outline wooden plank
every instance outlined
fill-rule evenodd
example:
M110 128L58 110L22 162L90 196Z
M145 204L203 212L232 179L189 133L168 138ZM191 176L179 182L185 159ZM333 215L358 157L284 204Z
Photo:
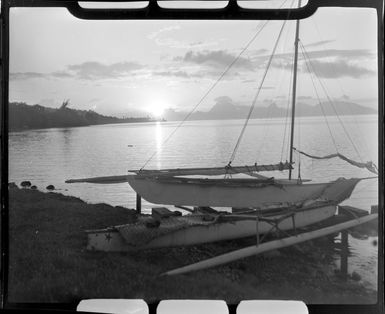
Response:
M152 210L151 214L153 218L160 221L161 220L164 218L167 218L172 216L176 216L176 213L172 211L165 207L153 207Z
M194 210L185 206L182 206L174 205L174 207L182 209L191 213L195 212L194 211Z

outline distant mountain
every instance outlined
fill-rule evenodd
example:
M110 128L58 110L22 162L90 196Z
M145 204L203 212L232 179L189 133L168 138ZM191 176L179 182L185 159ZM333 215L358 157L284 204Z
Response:
M49 108L38 105L28 105L24 103L9 103L9 131L31 129L50 128L61 127L72 127L104 124L123 123L146 122L155 121L148 117L130 118L125 118L123 119L115 117L101 115L91 110L88 111L71 109L62 105L59 109Z
M335 116L336 114L341 115L351 115L374 114L378 112L371 108L366 107L359 105L355 103L343 101L334 101L332 105L330 102L323 102L315 106L311 106L301 103L299 104L298 109L298 113L303 116L318 116L320 115Z
M301 102L297 103L296 108L296 116L320 116L325 115L329 116L342 115L354 115L377 114L376 110L353 103L344 101L334 101L333 105L325 102L315 105L311 105ZM191 114L189 120L215 120L238 119L244 119L247 115L250 109L250 106L241 105L234 103L228 96L223 96L216 99L216 102L212 108L208 111L198 111ZM279 107L276 103L272 103L268 106L264 107L255 107L251 116L251 118L285 117L286 115L290 114L285 107ZM168 108L163 117L168 120L182 120L187 114L187 112L177 111Z

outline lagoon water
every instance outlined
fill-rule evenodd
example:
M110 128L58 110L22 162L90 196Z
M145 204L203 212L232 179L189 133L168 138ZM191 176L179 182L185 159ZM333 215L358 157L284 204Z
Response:
M219 121L187 121L170 137L180 122L139 123L103 125L85 127L32 130L9 133L9 182L19 183L27 179L43 191L47 185L52 184L63 194L76 196L90 203L104 203L135 208L135 194L128 184L98 185L94 184L65 184L67 179L126 174L128 169L140 169L150 157L154 155L145 168L205 167L227 165L244 121L240 120L223 120ZM377 164L378 154L378 124L376 115L365 116L323 117L308 117L298 118L296 125L295 147L310 154L320 156L338 152L356 161L367 161L371 160ZM290 131L285 118L251 120L247 128L235 159L232 164L237 165L273 163L288 160L288 135ZM369 177L374 175L366 170L357 168L338 159L314 160L295 154L296 169L293 176L297 176L299 163L302 178L319 182L332 180L341 177ZM357 270L369 287L377 288L377 247L372 244L373 238L365 240L350 239L353 255L349 260L349 271ZM374 179L360 182L352 195L344 204L350 205L369 210L371 205L378 204L378 181ZM287 173L266 173L270 176L286 177ZM152 205L144 202L143 209L149 212Z

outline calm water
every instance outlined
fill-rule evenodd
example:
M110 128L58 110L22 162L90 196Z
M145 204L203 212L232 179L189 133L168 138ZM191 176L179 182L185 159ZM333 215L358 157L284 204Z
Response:
M63 194L76 196L91 203L101 202L135 208L135 194L128 184L100 185L90 184L65 184L64 181L71 178L81 178L97 176L122 175L129 169L140 169L153 153L158 152L145 168L199 167L218 166L227 164L244 121L238 120L225 121L196 121L186 122L170 139L165 145L161 145L179 122L104 125L87 127L34 130L10 133L9 138L9 181L19 183L24 180L29 180L41 190L51 183ZM295 145L299 149L318 156L339 152L357 161L373 161L377 164L378 147L377 132L377 116L341 116L342 123L335 117L309 117L297 119ZM233 165L272 163L288 160L288 137L283 135L289 133L289 127L285 127L285 120L281 119L251 120L245 134ZM300 159L302 179L309 178L318 182L331 180L340 177L363 177L374 176L369 171L356 168L338 159L314 161L302 156ZM372 288L376 286L377 248L371 244L373 239L363 240L350 240L354 256L350 260L350 270L357 270ZM350 199L344 203L369 210L370 206L378 203L378 180L366 180L359 183ZM278 172L269 174L280 178L288 175ZM144 202L143 207L148 211L152 205ZM295 156L297 166L299 159Z

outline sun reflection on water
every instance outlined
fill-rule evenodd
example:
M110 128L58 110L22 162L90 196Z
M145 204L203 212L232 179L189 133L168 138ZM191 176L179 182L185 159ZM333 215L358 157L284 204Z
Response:
M157 169L159 169L161 168L161 164L162 142L162 127L161 122L157 121L156 123L156 127L154 128L155 132L156 150L156 165Z

